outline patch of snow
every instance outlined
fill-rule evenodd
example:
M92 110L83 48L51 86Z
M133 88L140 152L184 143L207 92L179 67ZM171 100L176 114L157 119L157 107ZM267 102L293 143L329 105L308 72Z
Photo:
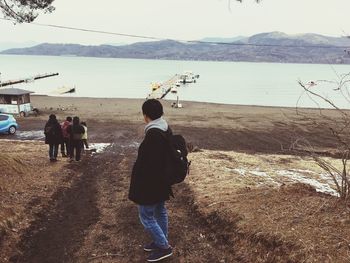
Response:
M295 181L313 186L316 190L318 192L326 193L335 196L339 196L339 195L336 190L335 190L327 183L322 183L315 179L306 177L297 172L286 170L280 170L276 172L278 175L286 177Z
M278 186L280 186L280 183L276 182L272 177L265 172L259 170L255 170L253 171L249 171L250 174L257 176L263 177L265 181L269 182L271 184ZM265 184L262 182L258 183L261 184Z
M1 141L14 142L31 143L29 142L33 143L37 143L41 141L35 140L27 140L26 138L26 140L10 139L2 139L0 138Z
M266 172L256 171L250 171L250 173L254 175L259 176L269 177L267 173Z
M89 145L89 149L91 150L95 150L95 153L100 153L105 151L107 147L111 146L113 144L111 143L90 143Z
M233 171L234 171L243 176L246 174L246 170L244 169L237 168L235 169L229 169Z
M318 174L315 172L310 170L296 169L290 169L290 171L293 171L301 173Z
M319 175L320 178L325 181L331 184L334 184L334 181L330 174L327 173L323 173ZM341 181L343 179L339 176L335 176L338 183L341 184Z
M122 148L138 148L140 145L141 144L137 142L133 142L127 145L121 145Z
M45 138L45 136L44 131L40 130L38 131L18 131L16 132L16 136L18 139L22 139L26 140L30 139L31 140L40 140Z

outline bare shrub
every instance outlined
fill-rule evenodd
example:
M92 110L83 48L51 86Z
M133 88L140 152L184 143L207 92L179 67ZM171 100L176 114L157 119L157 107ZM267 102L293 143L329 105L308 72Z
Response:
M350 73L342 75L338 75L338 80L334 81L318 80L320 81L312 81L308 83L298 82L303 89L305 95L307 95L315 104L318 109L318 118L314 118L314 123L320 127L324 128L328 128L334 140L336 147L337 156L341 158L342 164L340 169L331 164L326 158L322 157L317 149L306 138L298 138L293 144L291 148L294 150L299 150L301 149L314 159L318 166L322 168L332 179L336 187L341 199L347 202L350 200L350 168L349 164L350 152L350 111L344 107L338 105L338 104L335 100L331 98L321 90L317 90L315 87L321 83L324 84L340 97L344 99L345 103L350 109L350 92L348 84L350 81ZM297 115L306 115L308 114L301 112L297 105ZM327 106L328 109L321 107L321 103Z

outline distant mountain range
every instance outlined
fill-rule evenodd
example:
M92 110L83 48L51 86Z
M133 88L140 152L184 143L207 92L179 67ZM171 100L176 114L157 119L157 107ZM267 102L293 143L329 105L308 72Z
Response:
M170 40L147 42L142 42L126 45L117 46L113 45L88 46L76 44L50 44L46 43L26 48L19 48L9 49L2 52L0 54L31 55L68 56L119 58L156 59L183 60L226 61L272 62L293 63L321 63L344 64L350 64L350 39L345 37L331 37L315 34L288 35L281 32L271 32L254 35L250 37L222 38L208 38L201 40L209 43L195 43L179 42ZM222 42L227 44L215 44L218 42Z
M20 42L22 43L14 42L0 42L0 51L6 50L12 48L10 49L17 48L23 48L31 46L38 45L39 43L33 41L29 41L27 42Z
M248 37L240 36L236 36L238 37L225 38L213 37L209 37L201 39L200 41L207 42L212 42L210 43L217 42L230 43L245 39Z

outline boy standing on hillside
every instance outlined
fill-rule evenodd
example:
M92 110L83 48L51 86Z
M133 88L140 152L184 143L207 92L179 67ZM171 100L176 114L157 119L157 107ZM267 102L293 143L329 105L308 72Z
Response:
M138 206L140 220L147 232L149 232L154 242L144 246L144 250L152 253L147 259L148 262L156 262L171 256L172 254L172 249L168 242L168 218L167 211L165 207L165 201L169 200L172 193L171 187L166 178L165 169L167 150L167 142L163 133L171 133L167 123L162 117L163 113L163 108L160 102L154 99L149 99L142 106L143 117L146 123L145 130L145 137L139 148L137 158L132 171L129 193L129 199L139 205Z

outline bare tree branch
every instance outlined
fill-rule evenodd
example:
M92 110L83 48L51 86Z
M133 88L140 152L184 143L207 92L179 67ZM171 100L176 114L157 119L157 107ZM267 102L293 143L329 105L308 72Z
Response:
M299 80L299 85L308 93L306 94L310 94L316 97L321 99L326 102L335 109L339 111L341 114L347 117L348 117L348 114L337 106L337 105L330 100L319 94L310 90L311 89L307 87L300 81Z
M298 82L304 91L300 97L305 94L308 96L315 102L319 109L319 114L322 118L322 124L319 118L316 122L318 122L323 126L327 125L332 134L334 140L337 144L337 150L341 153L342 169L337 168L324 158L319 156L309 141L303 138L297 138L291 146L291 150L299 151L301 149L314 159L317 165L325 171L330 177L334 183L341 199L347 202L350 198L350 179L348 175L350 169L348 163L350 156L350 142L348 129L350 125L350 115L348 110L342 109L336 105L336 103L326 96L318 93L317 90L312 90L316 83L314 82L308 86L300 81ZM318 81L320 82L324 82L328 84L338 84L333 90L338 92L350 104L350 93L348 85L350 82L350 73L341 75L336 74L340 81ZM334 110L329 114L323 114L319 105L313 98L313 97L327 103ZM299 98L296 106L298 107L300 98Z
M54 0L0 0L0 9L5 17L13 19L19 23L27 22L28 23L32 22L36 19L40 12L46 13L51 12L55 9L52 5Z

